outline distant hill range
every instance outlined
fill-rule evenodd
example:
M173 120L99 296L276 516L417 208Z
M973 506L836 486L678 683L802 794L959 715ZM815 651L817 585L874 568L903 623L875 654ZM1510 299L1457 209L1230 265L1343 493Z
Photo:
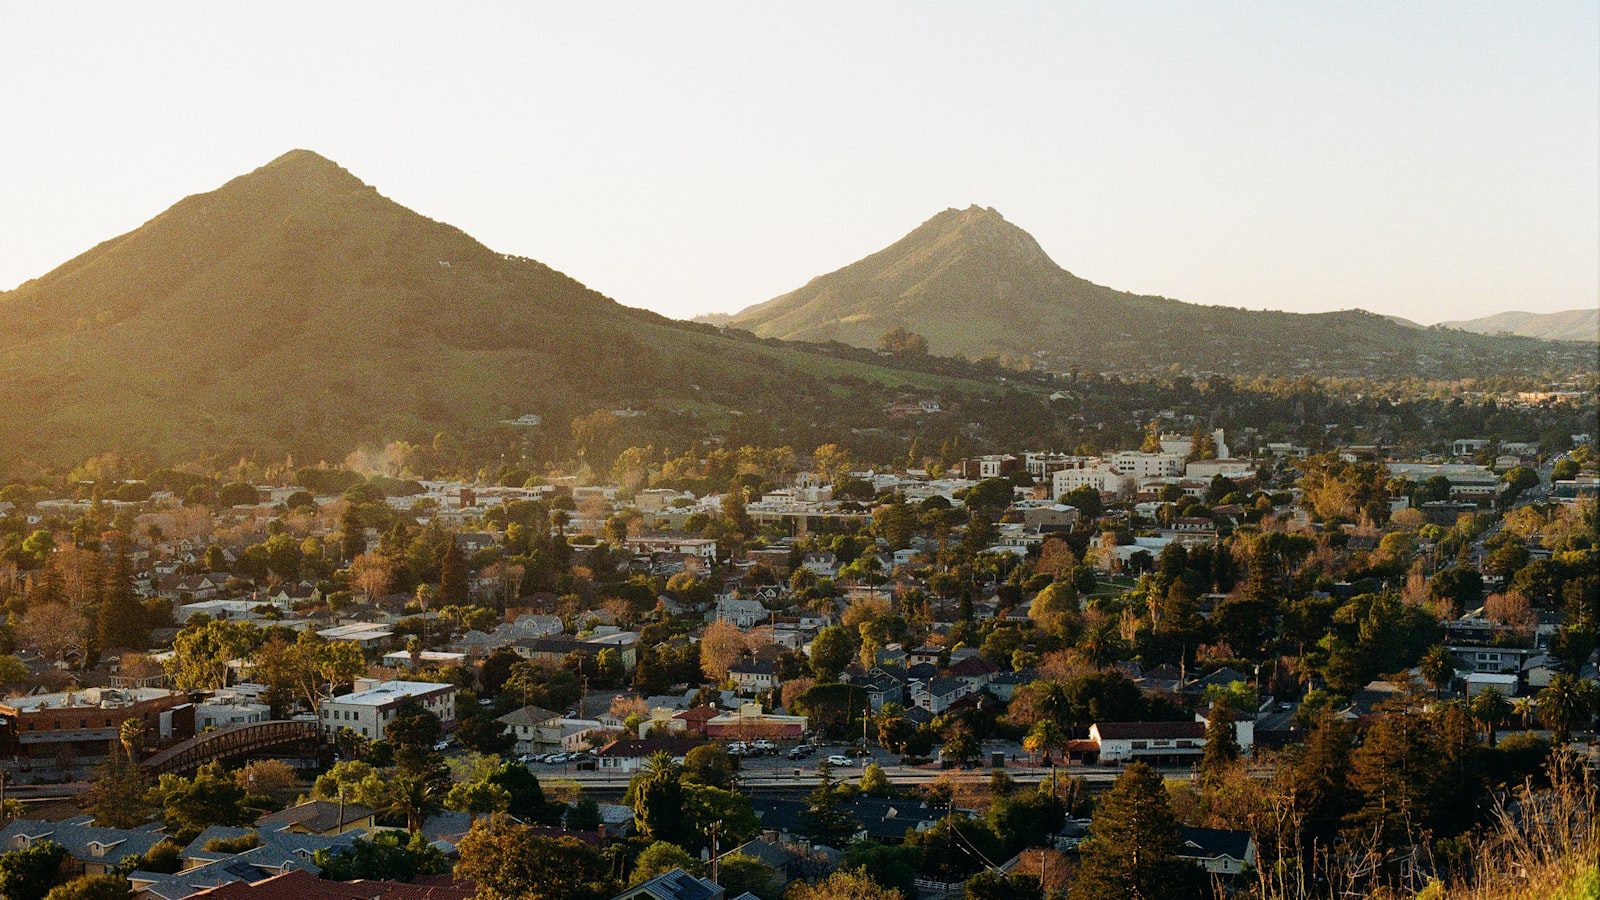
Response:
M771 412L773 432L830 402L854 405L875 389L979 387L856 351L853 357L759 341L625 307L541 263L491 251L458 229L411 212L316 153L298 149L211 192L188 197L133 231L99 245L0 299L0 471L22 463L59 464L108 450L182 459L263 450L337 459L364 442L429 439L439 431L494 429L498 422L531 413L565 439L572 419L604 408L655 414L703 437L728 417ZM648 419L630 415L628 438L647 432Z
M1159 371L1173 366L1190 371L1256 373L1456 377L1498 370L1531 370L1584 364L1571 347L1523 338L1480 335L1440 328L1418 329L1360 309L1308 315L1200 305L1115 290L1080 278L1057 265L1033 237L991 208L972 207L942 211L890 246L794 290L717 322L762 336L805 341L838 341L862 347L876 346L882 334L900 326L925 336L933 353L1026 358L1053 369Z
M1509 311L1475 319L1440 323L1442 327L1482 334L1506 334L1545 340L1595 342L1600 341L1600 307L1584 309L1576 309L1544 314L1518 311Z

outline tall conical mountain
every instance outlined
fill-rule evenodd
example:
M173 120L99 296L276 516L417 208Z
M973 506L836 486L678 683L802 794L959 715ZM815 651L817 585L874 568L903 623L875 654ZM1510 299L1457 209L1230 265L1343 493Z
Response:
M1573 350L1530 341L1408 327L1359 309L1325 314L1297 314L1199 305L1114 290L1076 276L1053 261L1033 237L990 208L945 209L886 248L779 297L738 312L723 323L761 336L804 341L836 341L873 348L884 333L900 326L925 336L933 353L980 357L1009 355L1030 358L1052 367L1151 371L1176 366L1189 370L1257 373L1414 374L1440 376L1482 374L1484 363L1536 368L1571 355Z
M742 339L620 305L541 263L494 252L453 227L425 218L387 199L336 164L310 151L296 150L209 193L188 197L133 231L103 243L0 298L0 468L20 460L59 464L103 451L143 451L171 459L263 449L337 457L365 442L429 438L438 430L473 432L528 412L544 416L544 428L566 438L570 419L603 408L691 412L684 427L705 432L718 415L821 402L848 394L840 379L853 376L868 385L919 381L919 375Z

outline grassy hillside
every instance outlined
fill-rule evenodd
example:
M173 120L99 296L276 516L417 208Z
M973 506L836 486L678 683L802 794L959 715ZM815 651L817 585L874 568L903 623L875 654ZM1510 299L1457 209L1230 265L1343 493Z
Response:
M1524 371L1583 365L1580 352L1531 340L1481 336L1440 329L1417 329L1359 310L1310 315L1198 305L1117 291L1085 280L1059 267L1030 235L988 208L943 211L889 247L783 295L735 314L730 324L761 336L875 346L882 333L901 326L925 335L933 352L979 357L1001 355L1032 358L1050 367L1150 371L1176 366L1184 370L1246 373L1401 374L1448 377L1482 373L1485 366Z
M427 219L388 200L333 163L308 151L294 151L207 194L187 198L145 224L0 297L0 432L10 436L0 461L62 462L105 450L150 450L161 456L258 449L337 455L362 442L427 438L437 431L480 428L526 412L541 413L554 430L599 407L737 412L781 395L793 410L873 389L946 388L963 380L728 337L709 327L689 325L621 306L539 262L495 253L453 227Z

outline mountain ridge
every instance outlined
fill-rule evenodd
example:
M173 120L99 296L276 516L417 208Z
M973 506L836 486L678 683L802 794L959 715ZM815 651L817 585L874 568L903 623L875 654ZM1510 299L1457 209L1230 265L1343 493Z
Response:
M145 450L163 455L274 450L337 458L362 443L426 439L438 431L481 430L526 412L538 412L564 432L566 421L606 407L682 411L712 419L762 410L774 397L787 396L823 409L836 398L892 384L931 387L961 381L737 338L616 303L542 262L492 251L459 229L400 206L331 161L309 151L292 151L215 189L184 198L128 233L109 239L0 297L0 432L17 437L0 450L0 467L20 459L53 464L99 452Z
M719 319L726 326L782 340L835 341L870 348L888 330L901 327L924 335L934 353L1023 358L1059 371L1071 367L1147 371L1169 368L1246 373L1264 371L1345 374L1399 370L1432 377L1460 377L1476 371L1468 358L1535 370L1564 353L1535 344L1417 327L1358 309L1306 314L1193 304L1169 298L1121 291L1084 279L1057 264L1032 236L989 206L944 209L886 247L811 280L797 289Z
M1541 313L1511 310L1473 319L1441 322L1440 327L1482 334L1508 334L1545 340L1600 342L1600 306Z

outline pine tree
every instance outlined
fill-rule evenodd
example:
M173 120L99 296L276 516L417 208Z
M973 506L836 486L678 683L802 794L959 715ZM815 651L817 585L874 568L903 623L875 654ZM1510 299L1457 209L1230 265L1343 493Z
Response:
M1203 782L1209 784L1217 780L1226 769L1241 757L1241 749L1237 739L1236 716L1232 706L1225 700L1218 699L1210 708L1205 735L1205 745L1200 764L1200 771Z
M1095 808L1089 836L1082 849L1082 863L1070 893L1071 900L1163 900L1196 896L1196 871L1177 856L1179 843L1177 823L1161 778L1145 764L1136 762L1127 768Z
M842 848L860 829L860 825L842 805L830 766L825 759L818 767L819 783L809 796L806 809L802 813L802 827L806 836L821 844Z
M465 556L457 541L451 538L447 543L440 560L440 585L439 598L441 603L447 605L458 605L466 603L468 598L467 571Z
M120 536L116 539L114 564L107 576L97 617L97 634L99 646L103 651L118 648L142 650L148 644L145 612L134 591L134 575L132 562L125 538Z
M340 537L340 553L343 561L348 563L367 550L365 531L358 518L352 504L347 504L341 516L339 529Z

